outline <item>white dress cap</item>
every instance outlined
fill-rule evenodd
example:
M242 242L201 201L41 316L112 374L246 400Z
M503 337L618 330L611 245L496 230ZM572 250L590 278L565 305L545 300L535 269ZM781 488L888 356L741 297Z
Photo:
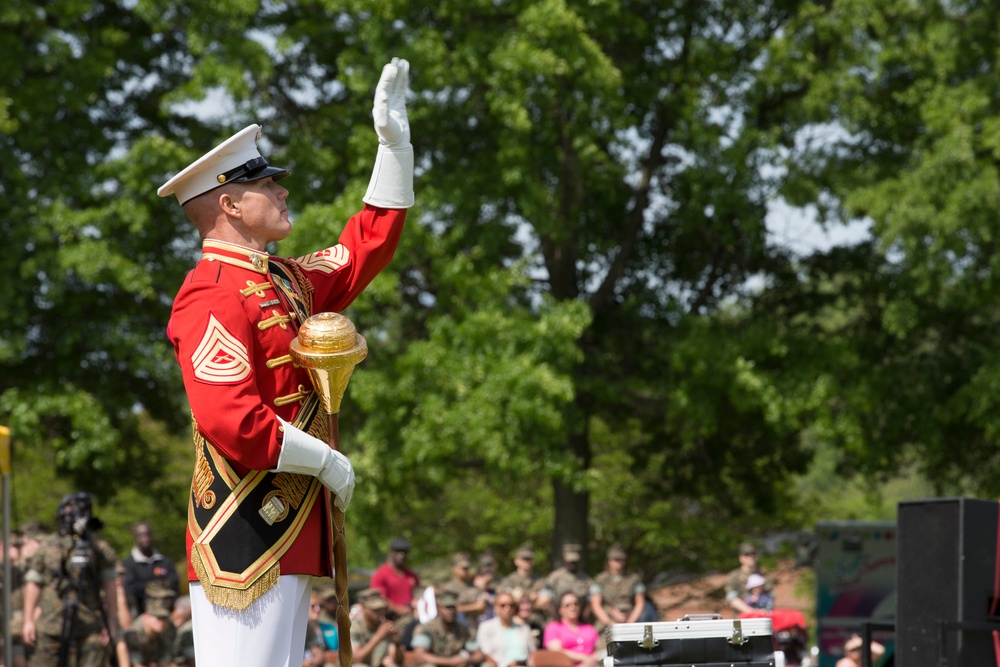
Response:
M261 138L261 127L253 123L220 144L188 166L161 186L157 191L159 196L164 197L174 194L181 205L202 194L229 182L246 182L271 177L277 180L289 174L288 170L270 166L259 153L256 143Z

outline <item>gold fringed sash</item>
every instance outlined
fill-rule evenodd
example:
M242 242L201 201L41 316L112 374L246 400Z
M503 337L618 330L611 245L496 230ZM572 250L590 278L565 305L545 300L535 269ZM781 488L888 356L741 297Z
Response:
M189 505L189 528L194 542L190 555L191 565L210 602L238 610L244 609L277 583L280 572L280 559L295 541L323 488L318 479L312 476L264 471L251 471L240 479L212 444L198 430L194 423L196 462ZM315 419L320 412L318 396L311 392L292 424L320 439L328 437L327 419Z

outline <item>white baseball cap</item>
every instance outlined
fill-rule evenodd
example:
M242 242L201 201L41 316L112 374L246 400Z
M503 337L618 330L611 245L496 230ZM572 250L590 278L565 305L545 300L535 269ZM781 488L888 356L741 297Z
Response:
M271 166L267 162L259 153L256 143L261 137L262 127L253 123L220 144L188 166L161 186L157 191L158 196L164 197L174 194L181 205L202 194L227 183L236 182L248 182L270 177L277 181L290 173L287 169Z

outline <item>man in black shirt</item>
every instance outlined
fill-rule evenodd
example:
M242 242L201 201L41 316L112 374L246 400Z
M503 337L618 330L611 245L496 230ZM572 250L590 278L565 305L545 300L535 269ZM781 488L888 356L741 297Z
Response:
M174 563L153 547L152 533L149 524L143 522L136 525L133 530L135 544L129 556L122 561L124 572L123 583L133 618L145 612L145 585L153 579L164 579L175 594L179 594L179 584L178 575Z

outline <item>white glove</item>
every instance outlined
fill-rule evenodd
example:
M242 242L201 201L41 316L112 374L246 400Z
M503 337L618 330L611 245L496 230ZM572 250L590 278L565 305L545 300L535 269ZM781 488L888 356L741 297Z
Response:
M275 472L287 472L316 476L335 496L335 504L345 511L352 497L355 484L355 474L348 458L325 443L279 418L284 427L284 440Z
M368 204L382 208L408 208L414 205L413 178L413 150L410 140L410 129L407 116L406 99L410 64L405 59L393 58L391 63L385 65L376 88L373 107L374 126L380 140L374 169L368 189L363 199Z

